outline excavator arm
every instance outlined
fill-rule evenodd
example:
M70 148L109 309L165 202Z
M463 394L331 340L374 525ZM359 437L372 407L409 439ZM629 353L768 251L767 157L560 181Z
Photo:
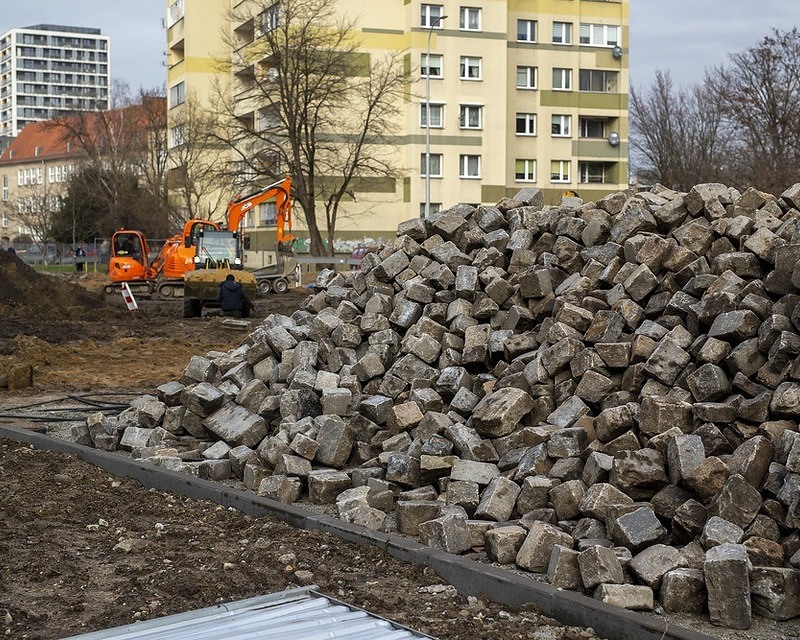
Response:
M274 198L276 203L277 240L281 250L290 250L295 237L292 233L291 178L288 176L283 179L247 196L238 197L230 201L227 208L228 231L237 231L247 213L260 204Z

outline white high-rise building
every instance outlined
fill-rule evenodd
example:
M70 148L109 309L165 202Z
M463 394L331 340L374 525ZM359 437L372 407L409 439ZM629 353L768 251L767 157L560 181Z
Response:
M0 136L16 136L28 123L52 119L73 111L104 110L109 108L110 66L110 36L101 35L101 29L41 24L27 27L10 29L0 36Z

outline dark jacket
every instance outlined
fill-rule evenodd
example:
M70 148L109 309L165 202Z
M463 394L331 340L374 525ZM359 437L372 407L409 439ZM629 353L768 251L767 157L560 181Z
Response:
M221 305L222 311L243 311L245 308L254 309L254 305L249 299L241 284L235 281L229 280L225 280L220 286L217 300Z

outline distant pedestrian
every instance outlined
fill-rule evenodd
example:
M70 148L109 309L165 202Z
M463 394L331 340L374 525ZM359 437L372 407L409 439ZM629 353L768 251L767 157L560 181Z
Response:
M80 246L74 252L76 263L76 268L77 272L81 273L84 271L84 267L86 254L85 250Z
M234 274L228 274L223 282L220 286L217 301L220 303L223 313L228 316L238 318L245 318L250 315L250 311L255 309L254 305L250 300L241 284L236 282Z

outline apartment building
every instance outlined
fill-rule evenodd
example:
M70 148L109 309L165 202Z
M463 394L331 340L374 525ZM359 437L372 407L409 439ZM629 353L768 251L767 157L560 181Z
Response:
M59 130L43 122L37 122L28 126L16 137L0 157L0 237L8 238L7 242L27 237L38 241L38 230L26 224L24 220L43 219L59 210L62 198L66 195L69 178L80 164L82 156L76 145L67 142Z
M357 22L361 51L377 57L390 51L404 52L412 78L392 143L400 176L392 187L357 192L354 202L345 203L351 215L337 226L337 238L353 240L391 237L399 222L459 203L491 204L528 186L542 189L546 202L557 203L566 191L590 201L628 186L628 68L629 0L388 0L368 6L358 0L337 0L337 10ZM170 62L168 76L170 115L186 95L208 95L209 85L223 77L235 91L237 70L222 71L218 59L233 59L224 42L237 43L237 37L224 38L222 33L258 38L258 27L228 23L231 10L249 0L234 0L224 9L207 0L168 0ZM268 24L267 13L280 20L278 4L259 3L266 10L261 24ZM269 213L248 220L252 226L270 225ZM242 104L242 117L259 118L252 105Z
M10 29L0 36L0 136L16 136L27 124L54 118L72 111L108 109L110 80L110 40L99 29L56 25L41 24L28 27Z

